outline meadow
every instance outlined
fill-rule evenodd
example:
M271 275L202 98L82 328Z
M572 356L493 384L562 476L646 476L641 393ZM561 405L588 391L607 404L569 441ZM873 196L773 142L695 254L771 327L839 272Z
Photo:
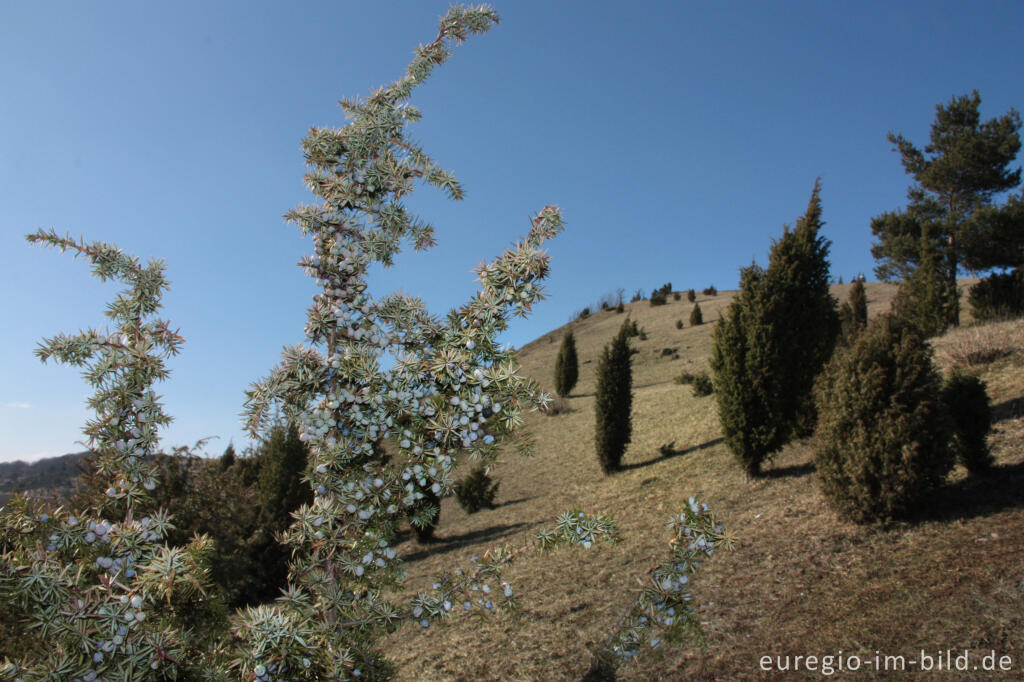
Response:
M1006 679L1019 679L1024 649L1024 503L1024 320L972 327L967 313L964 325L930 341L942 372L958 365L986 381L995 416L989 443L997 463L990 476L969 478L959 465L925 514L886 528L864 527L837 520L818 491L810 443L794 442L777 454L763 478L747 481L722 440L713 396L699 397L673 380L683 371L707 371L713 325L736 292L718 292L716 296L696 295L706 323L694 328L687 323L692 306L685 298L652 308L646 300L627 304L623 314L607 309L571 323L580 357L580 380L561 413L529 413L526 424L537 440L532 459L507 451L491 473L501 484L495 508L468 515L451 498L444 500L435 543L423 546L410 536L398 547L407 560L409 593L428 588L433 576L498 544L523 545L555 516L573 505L614 516L621 530L621 544L562 550L516 563L504 573L521 599L522 611L510 617L463 618L423 631L399 630L383 646L398 665L401 680L581 679L590 660L590 646L603 640L651 569L668 553L667 518L692 495L709 504L738 542L732 551L718 553L702 567L692 583L708 645L648 652L619 669L619 679L790 679L822 677L821 672L778 672L774 658L781 655L856 656L865 661L857 679L882 679L892 674L869 669L877 656L903 656L906 679L930 679L934 672L919 672L921 652L970 651L972 667L990 652L1012 657L1013 672L1002 673ZM603 476L594 451L593 397L597 356L628 315L648 336L633 339L633 438L618 474ZM545 334L517 351L523 372L551 390L553 364L565 326ZM894 284L867 283L869 315L887 312L898 287ZM832 295L844 301L850 285L832 285ZM760 668L762 656L772 656L771 671Z

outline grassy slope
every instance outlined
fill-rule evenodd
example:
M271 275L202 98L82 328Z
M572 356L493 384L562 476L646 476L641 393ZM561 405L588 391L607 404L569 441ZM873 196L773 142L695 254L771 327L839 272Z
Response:
M975 649L1012 655L1018 676L1024 663L1024 421L1020 418L1024 392L1023 322L1000 325L994 333L1015 336L1017 353L974 368L988 383L997 418L991 442L998 462L997 474L985 480L967 480L958 468L929 518L882 532L836 521L816 489L810 448L799 442L779 453L766 479L747 484L720 438L713 397L697 398L671 380L683 370L707 369L713 324L677 330L675 320L688 322L691 305L684 300L653 308L645 301L629 305L626 311L649 333L648 341L634 340L634 438L624 460L626 470L612 477L602 476L593 450L593 397L596 357L626 316L605 310L573 325L581 362L580 381L569 401L570 411L554 416L531 414L527 421L538 439L535 457L526 461L511 453L495 468L501 485L497 508L467 516L452 499L444 500L437 544L424 549L409 540L401 548L409 560L408 590L423 588L442 570L469 566L469 558L503 542L522 544L574 504L616 517L624 541L616 546L598 545L588 551L566 549L511 566L505 575L523 601L518 617L464 618L420 632L407 627L387 639L386 651L398 663L401 679L579 679L589 663L587 644L601 640L630 601L630 592L667 550L666 520L691 494L708 503L739 539L737 547L710 560L693 583L710 645L705 655L693 649L670 649L662 659L646 653L619 671L623 679L770 679L756 668L764 654L901 654L916 658L920 649ZM519 353L524 371L549 388L562 328L526 345ZM938 362L948 368L954 353L974 331L964 328L936 341ZM871 315L888 310L895 286L873 283L866 286ZM732 297L729 291L713 297L698 296L706 321L714 322ZM661 356L662 348L678 348L679 359ZM843 301L849 286L839 285L832 292ZM658 447L671 444L672 455L662 458Z

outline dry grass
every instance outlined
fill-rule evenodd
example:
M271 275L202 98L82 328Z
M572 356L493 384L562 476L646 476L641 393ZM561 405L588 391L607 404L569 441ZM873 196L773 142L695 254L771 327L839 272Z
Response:
M572 324L581 361L579 383L565 410L556 416L529 415L528 423L539 443L534 458L525 461L510 453L493 471L502 484L496 508L467 516L452 499L443 501L437 544L422 548L410 539L400 547L409 560L409 591L424 589L441 570L468 566L470 558L501 542L525 544L538 529L552 525L556 515L576 504L590 511L611 513L619 522L623 543L528 558L505 572L523 602L517 617L463 618L424 630L405 628L387 638L384 650L398 663L401 680L579 680L589 662L588 644L601 640L629 602L638 580L666 554L666 518L692 494L709 503L740 540L736 548L709 561L693 583L710 645L706 653L684 648L666 651L661 659L647 654L619 671L623 679L651 680L712 679L784 679L757 671L759 657L768 654L900 654L916 658L921 648L996 652L1013 656L1016 680L1024 666L1024 425L1021 414L1024 379L1020 353L971 369L988 382L997 420L990 442L998 465L991 476L974 480L958 469L932 509L920 519L887 530L867 529L837 521L817 490L810 449L800 442L780 452L765 478L747 484L722 442L712 397L698 398L671 380L682 371L707 370L712 325L732 295L722 291L716 297L697 296L709 324L678 330L673 323L693 306L684 300L652 308L644 301L627 306L628 314L647 330L648 341L631 340L640 351L634 358L634 436L619 474L603 477L593 448L593 395L596 358L626 317L606 310ZM524 370L549 387L558 345L544 336L519 351ZM873 283L867 286L871 314L887 310L896 286ZM957 333L935 342L941 352ZM863 670L856 679L883 677ZM833 287L842 301L848 286ZM678 356L662 354L662 348L677 348Z
M1009 320L1003 322L981 325L963 327L952 331L936 343L936 350L947 363L962 367L987 364L1000 359L1024 352L1024 320Z

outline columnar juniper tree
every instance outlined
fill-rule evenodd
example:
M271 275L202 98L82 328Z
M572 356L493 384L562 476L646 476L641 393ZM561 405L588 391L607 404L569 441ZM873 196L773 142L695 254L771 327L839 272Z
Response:
M554 376L556 393L563 398L568 396L577 383L578 377L578 357L573 333L570 329L565 335L556 359Z
M595 445L602 470L607 474L617 471L626 448L630 441L632 429L631 420L632 393L631 350L628 341L631 329L630 321L626 320L609 346L604 347L597 369L597 383L595 397Z
M850 344L862 330L866 328L868 319L866 293L862 277L856 277L853 282L849 292L848 301L843 302L839 310L840 328L840 338L844 344Z
M162 262L154 261L145 266L112 246L100 243L89 244L41 230L27 239L86 257L101 280L120 280L128 284L106 310L114 328L46 338L36 352L39 358L80 366L95 392L87 403L96 413L84 429L87 445L97 458L98 474L107 485L85 510L40 512L29 505L1 510L0 600L12 606L26 625L14 663L0 667L3 679L139 679L140 670L168 680L184 676L208 663L195 637L208 634L211 619L205 615L209 578L206 560L213 547L204 535L183 547L169 548L163 543L170 526L167 511L151 508L157 473L152 457L157 451L159 429L170 422L152 385L168 376L163 360L177 353L183 340L165 321L154 317L167 284Z
M816 182L806 213L772 246L770 264L766 271L753 264L741 272L741 290L715 329L711 362L720 418L726 442L739 460L748 476L758 476L766 458L795 436L808 435L815 419L811 394L814 378L832 352L839 326L835 303L828 291L828 241L819 235L821 222L820 183Z
M956 294L956 277L961 268L973 271L1024 265L1024 251L1021 247L1021 230L1024 223L1024 205L1018 200L1000 206L993 203L994 196L1020 185L1022 170L1009 168L1021 146L1018 132L1021 126L1020 115L1013 109L1001 117L982 122L979 115L980 95L975 91L970 95L955 97L946 105L938 105L928 144L922 151L902 136L891 133L887 137L899 153L905 170L915 181L908 191L909 202L905 210L886 213L871 220L871 229L878 241L872 248L872 254L879 263L876 272L881 279L906 278L920 261L923 240L928 239L928 252L937 251L940 277L945 282L941 312L945 326L958 324L959 304Z

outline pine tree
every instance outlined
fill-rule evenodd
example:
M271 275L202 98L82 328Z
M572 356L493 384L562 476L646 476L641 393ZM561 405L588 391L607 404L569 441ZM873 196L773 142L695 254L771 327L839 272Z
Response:
M687 300L692 303L696 301L696 293L694 289L690 288L687 292Z
M880 279L887 280L897 277L908 279L923 254L932 252L921 247L927 231L937 250L937 268L945 285L938 291L943 297L944 326L958 324L959 306L956 294L956 279L960 269L975 271L1021 265L1024 261L1021 235L1024 231L1024 204L1017 199L1000 206L992 202L996 194L1012 189L1021 183L1021 168L1009 168L1021 146L1019 134L1022 119L1013 109L1001 117L981 122L979 113L980 95L976 92L955 98L947 105L938 105L936 118L931 127L930 144L921 151L901 135L890 133L888 139L900 153L902 165L915 182L908 191L909 202L906 209L883 214L871 220L871 229L878 241L872 248L872 254L879 263L875 270Z
M770 265L766 271L753 264L741 272L741 290L715 329L712 362L720 418L726 441L749 476L759 475L762 463L793 437L803 437L812 431L815 417L812 394L814 379L831 354L840 328L835 301L829 293L828 240L818 234L821 227L820 181L816 183L806 212L798 221L794 231L785 230L783 237L772 244Z
M690 326L698 326L703 324L703 318L699 303L695 303L690 315Z
M597 370L597 384L595 400L595 413L596 421L595 440L598 457L604 472L608 474L619 470L622 457L631 439L632 380L631 365L631 351L628 341L631 329L627 319L609 346L604 347Z
M567 397L575 386L578 379L578 357L573 334L570 330L565 333L557 358L556 356L554 377L556 393L561 397Z

